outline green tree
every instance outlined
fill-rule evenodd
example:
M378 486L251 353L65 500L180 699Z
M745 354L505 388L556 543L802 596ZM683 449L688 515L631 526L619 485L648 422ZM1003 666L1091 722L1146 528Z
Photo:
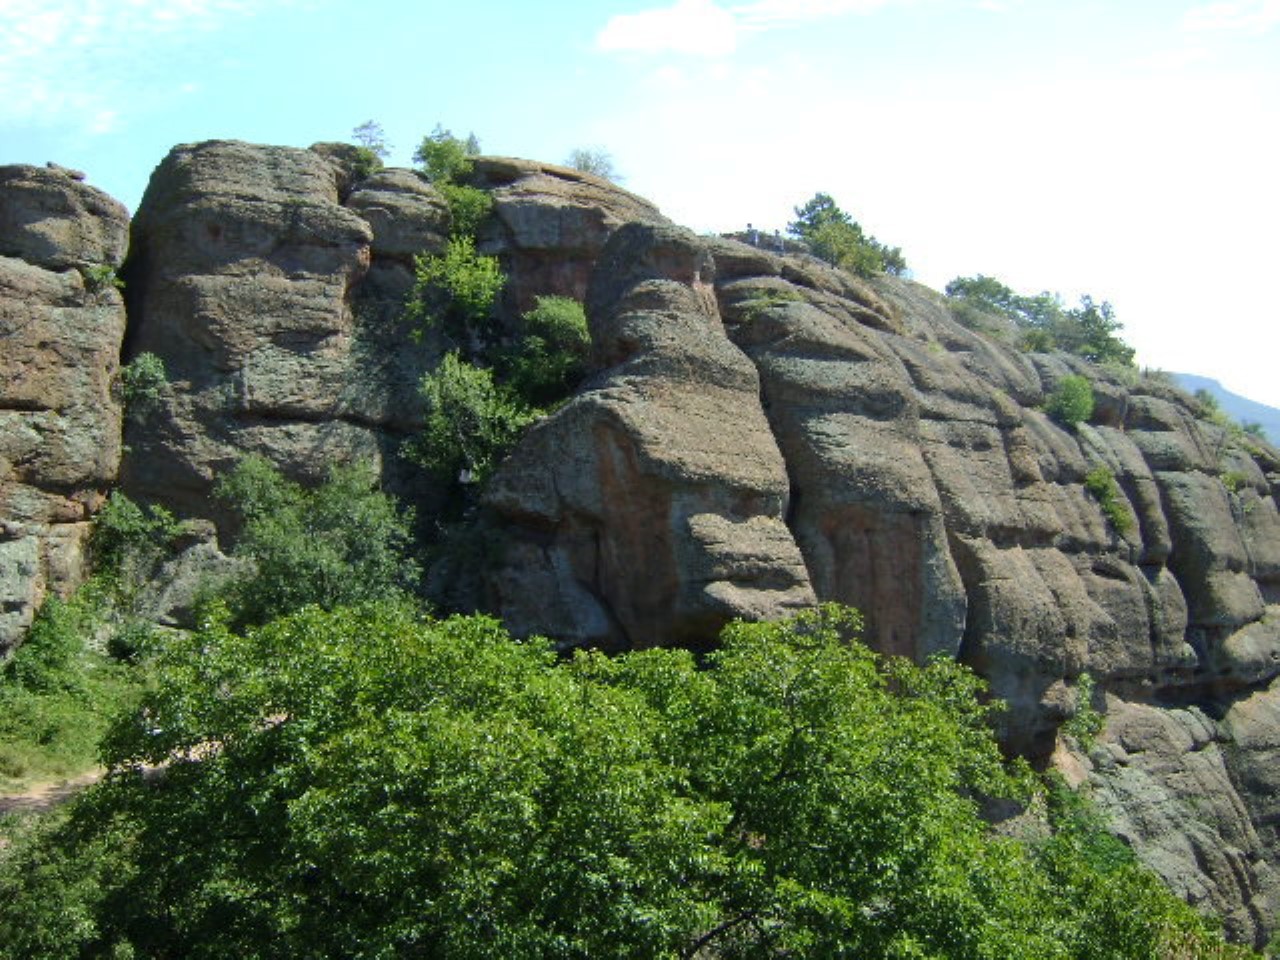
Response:
M818 193L803 205L795 209L796 220L788 225L788 232L807 241L814 255L830 263L859 275L868 277L885 272L900 275L907 271L907 263L899 247L888 247L869 235L825 193Z
M454 237L448 241L443 254L416 256L414 284L406 301L406 316L417 325L420 334L439 328L458 347L472 348L483 335L494 305L506 281L495 257L478 254L471 237Z
M600 177L617 183L620 178L615 168L612 156L604 149L597 147L590 148L576 148L571 151L566 161L566 166L576 170Z
M352 137L359 145L373 154L379 160L384 162L389 155L391 149L386 139L385 133L381 124L373 120L366 120L353 129Z
M558 296L538 296L535 307L522 315L521 328L515 344L501 354L497 368L508 387L528 405L535 407L546 406L565 399L585 374L591 342L584 309L581 303L571 298Z
M333 466L326 481L311 490L285 479L264 458L250 454L215 487L216 496L229 506L241 526L234 553L251 561L251 570L228 585L224 593L237 624L262 623L312 603L327 608L343 604L404 596L416 588L420 571L410 554L413 512L399 509L394 500L379 490L373 466L367 463Z
M1098 304L1089 295L1083 295L1079 307L1066 311L1054 331L1059 347L1093 362L1101 364L1111 362L1126 366L1132 366L1135 351L1116 336L1122 326L1116 318L1111 304L1104 301Z
M1064 350L1099 364L1115 364L1126 369L1133 366L1134 350L1117 335L1122 328L1109 302L1097 302L1089 295L1082 296L1078 307L1067 309L1057 295L1046 292L1033 296L1019 295L998 280L980 274L973 277L957 277L946 286L945 293L955 301L975 309L1009 318L1022 330L1024 349L1034 352L1048 352L1055 349Z
M405 445L405 455L444 481L482 484L517 441L524 430L539 414L495 382L492 370L465 362L455 352L445 354L438 368L424 377L420 388L425 404L424 426L420 434Z
M132 418L144 419L160 407L168 381L165 365L159 356L150 352L143 352L122 367L120 372L122 396L126 415Z
M1025 796L1029 775L1006 766L991 735L980 682L955 662L920 666L880 659L850 638L860 622L852 611L826 607L780 624L733 624L703 667L686 651L656 649L610 658L592 652L561 660L541 641L516 642L488 618L427 619L411 607L386 603L326 612L314 607L241 636L217 624L177 643L158 663L155 686L103 743L111 774L77 801L66 820L0 848L0 938L11 956L605 958L778 957L1094 960L1173 956L1247 956L1218 946L1201 921L1109 838L1076 795L1053 796L1056 836L1032 843L995 835L977 815L980 796Z
M454 137L450 131L437 124L432 133L423 138L414 153L414 159L422 168L427 178L433 182L455 182L472 170L472 158L480 153L479 144L473 133L464 140Z
M1077 375L1069 375L1062 378L1051 393L1046 402L1046 413L1066 426L1073 426L1089 420L1094 411L1094 397L1092 387L1088 379Z

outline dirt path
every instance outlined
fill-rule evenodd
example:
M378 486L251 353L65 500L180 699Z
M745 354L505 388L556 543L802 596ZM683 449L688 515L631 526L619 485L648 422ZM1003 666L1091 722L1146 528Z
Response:
M44 812L65 801L81 789L99 780L103 775L102 770L94 770L67 780L34 784L18 793L0 795L0 815L11 813L31 813Z

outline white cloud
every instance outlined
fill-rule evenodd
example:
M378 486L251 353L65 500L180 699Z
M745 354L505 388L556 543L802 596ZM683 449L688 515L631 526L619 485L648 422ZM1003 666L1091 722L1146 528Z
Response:
M677 0L674 6L647 10L638 13L617 15L611 18L596 38L597 48L608 52L623 51L646 53L673 52L714 57L729 54L736 48L739 28L734 14L721 8L712 0Z
M597 48L607 52L676 53L720 58L734 52L743 32L770 29L853 14L868 14L888 6L913 3L918 0L755 0L749 3L723 7L714 0L676 0L675 5L613 16L596 37Z
M172 53L191 33L215 31L232 19L249 16L269 6L278 6L291 0L264 0L255 5L245 0L0 0L0 91L0 123L69 123L92 135L115 130L128 106L143 94L160 45Z
M1191 8L1184 17L1183 26L1186 31L1197 33L1234 33L1261 34L1280 24L1280 0L1220 0Z
M823 19L850 14L866 14L903 0L758 0L756 2L733 8L731 12L745 24L753 27L764 28Z

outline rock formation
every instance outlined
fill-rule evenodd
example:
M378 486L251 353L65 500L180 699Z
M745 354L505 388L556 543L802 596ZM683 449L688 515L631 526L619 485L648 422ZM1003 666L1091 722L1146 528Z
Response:
M120 407L117 380L121 342L125 332L125 311L113 274L125 253L129 217L123 206L83 182L83 175L57 167L0 166L0 501L0 655L19 640L46 595L67 592L81 580L88 521L117 475L120 453Z
M474 593L518 631L617 650L656 644L706 645L730 617L771 617L828 599L863 609L870 643L887 654L956 656L979 671L1009 707L1000 730L1006 745L1090 782L1124 838L1178 891L1221 912L1235 938L1263 943L1280 911L1280 512L1280 452L1201 418L1189 398L1156 378L1124 378L1068 356L1022 353L995 317L980 332L958 322L944 297L898 277L862 281L800 254L777 255L732 240L699 238L670 224L648 203L594 177L527 161L479 157L470 180L495 200L478 242L510 276L501 310L507 322L545 293L585 298L593 343L593 373L571 400L532 428L484 491L483 512L501 546ZM134 222L128 263L126 358L150 351L164 359L170 380L156 409L129 417L121 481L132 495L218 521L210 491L219 474L247 452L261 452L295 478L318 480L336 459L367 458L428 522L440 491L398 452L422 422L417 382L439 360L439 346L411 339L400 314L416 254L440 250L451 227L447 202L411 171L363 172L342 144L297 149L214 142L177 147L157 170ZM125 317L105 272L123 253L124 211L62 170L0 168L0 316L6 347L0 410L0 648L12 642L47 589L73 584L86 520L116 475L120 409L111 392ZM1066 429L1041 412L1047 396L1072 373L1090 378L1098 404L1091 422ZM1093 749L1067 750L1059 729L1077 711L1082 673L1091 674L1108 727ZM1116 525L1084 483L1099 466L1113 476L1132 525Z
M916 284L886 276L866 285L810 259L786 258L665 228L630 226L616 233L598 262L588 306L598 373L570 403L529 433L495 478L486 499L507 539L505 559L490 575L492 606L519 628L614 648L704 640L731 616L774 616L813 597L853 604L866 613L871 644L885 652L915 657L957 655L984 675L1009 708L1001 732L1007 745L1030 756L1048 756L1062 723L1077 710L1078 678L1087 671L1106 692L1109 732L1086 765L1124 835L1177 890L1223 914L1233 936L1260 943L1280 904L1275 858L1275 712L1280 699L1280 609L1275 606L1280 457L1195 417L1188 400L1156 379L1128 387L1097 368L1065 356L1033 356L957 324L943 299ZM1065 429L1037 409L1060 380L1073 372L1091 377L1099 401L1093 423ZM1098 465L1111 471L1136 522L1122 534L1083 485Z
M160 410L128 429L124 485L139 498L163 501L190 515L218 515L208 496L218 475L248 451L264 455L291 477L317 482L335 460L367 459L380 465L390 490L429 509L433 494L397 454L405 439L421 425L420 379L439 359L438 347L414 342L401 314L417 254L440 252L449 233L450 211L439 193L412 171L387 169L358 180L344 145L318 144L308 150L216 141L176 147L156 170L135 218L126 273L131 321L127 355L152 352L164 359L172 383ZM525 309L538 294L582 295L591 266L611 231L632 218L662 219L652 206L595 178L527 161L480 158L475 179L493 190L494 211L480 247L500 256L513 281L507 290L511 310Z

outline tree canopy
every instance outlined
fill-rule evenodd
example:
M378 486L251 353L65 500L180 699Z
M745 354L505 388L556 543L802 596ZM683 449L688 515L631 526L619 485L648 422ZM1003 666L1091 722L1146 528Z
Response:
M1082 296L1078 307L1066 308L1058 296L1045 291L1032 297L1020 295L998 280L980 274L973 277L958 277L948 284L945 291L948 297L967 307L1009 318L1021 331L1025 348L1037 352L1060 349L1097 363L1114 363L1131 367L1135 351L1118 336L1121 326L1110 303L1096 301L1089 295Z
M900 248L886 246L871 236L848 214L839 208L829 194L819 193L795 210L796 220L788 225L788 232L808 242L814 255L832 264L849 270L861 276L871 276L883 272L900 275L906 272L907 265Z
M64 818L14 833L0 855L0 939L11 957L344 957L571 958L814 957L1116 960L1160 956L1174 942L1186 957L1228 956L1197 917L1085 818L1068 808L1055 837L1035 842L997 836L978 816L980 797L1028 795L1028 774L1006 766L991 735L980 680L952 661L922 667L878 657L850 638L860 625L854 612L830 606L786 622L731 625L704 664L680 649L558 658L542 640L515 641L489 618L428 619L409 605L386 602L330 611L314 607L241 634L215 622L164 651L142 705L117 722L102 747L109 776L81 796Z

